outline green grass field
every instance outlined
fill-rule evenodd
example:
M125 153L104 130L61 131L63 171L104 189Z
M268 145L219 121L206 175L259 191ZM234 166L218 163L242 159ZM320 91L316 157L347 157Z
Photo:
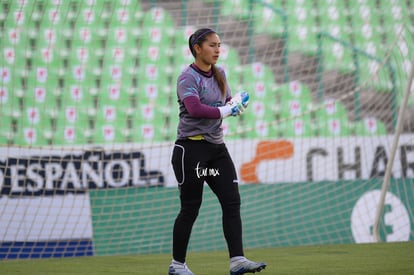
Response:
M265 261L268 265L267 269L257 274L270 275L289 274L414 274L414 242L399 243L368 244L358 245L332 245L274 248L247 250L245 255L253 260ZM55 259L21 260L14 260L0 261L0 274L86 274L90 275L97 274L129 274L166 275L171 255L161 255L104 256ZM228 261L226 252L189 253L187 261L193 272L198 275L228 275Z

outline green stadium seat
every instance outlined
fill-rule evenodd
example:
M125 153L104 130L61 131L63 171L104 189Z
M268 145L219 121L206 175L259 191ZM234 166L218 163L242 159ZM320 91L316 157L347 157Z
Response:
M392 31L392 26L397 24L401 24L408 23L410 19L409 20L410 12L410 5L407 4L407 1L401 0L391 0L393 1L385 0L380 0L379 5L385 12L380 13L383 17L384 23L384 28L385 32ZM412 13L412 2L411 4L411 15Z
M35 127L41 130L48 129L52 128L51 127L51 118L48 118L44 109L44 107L34 106L25 106L22 113L22 117L19 120L19 127L25 127L27 128L31 127Z
M108 51L114 47L122 47L127 55L133 55L135 59L138 52L136 42L141 32L138 26L141 24L143 13L141 5L141 1L107 1L102 9L102 19L103 23L101 29L97 32L103 44L103 48ZM102 53L102 56L106 57L109 53Z
M273 115L276 109L277 105L277 100L275 90L276 88L273 71L267 65L262 63L257 62L255 63L249 64L244 67L242 73L242 89L247 90L250 94L250 100L251 104L256 104L257 110L265 110L266 118L271 120L275 118Z
M187 46L188 49L188 43L189 37L198 29L194 26L190 25L185 25L187 26L179 27L177 28L174 34L174 46L176 47Z
M248 112L245 112L242 119L245 121L249 121L250 120L253 122L257 120L261 120L272 121L276 118L274 113L272 109L272 105L267 103L266 101L256 100L249 100Z
M348 136L351 134L350 125L348 118L348 113L344 105L340 101L333 99L328 98L324 102L324 107L318 110L314 113L316 122L315 128L317 129L319 136Z
M254 32L258 34L266 34L278 37L282 36L284 31L283 16L280 12L282 12L282 6L270 3L270 6L259 2L253 6L254 22Z
M304 53L310 55L316 55L317 51L317 30L316 17L317 13L313 3L313 1L294 0L292 1L285 1L285 10L287 14L289 38L288 43L289 51L294 51ZM324 17L329 16L329 14L325 14Z
M136 39L130 34L130 27L123 25L120 26L114 26L116 27L110 26L105 32L101 34L102 43L102 47L107 51L104 53L104 57L108 57L110 61L115 58L121 61L125 61L122 57L127 55L131 55L136 56L138 52ZM125 51L123 56L117 54L114 50L120 48Z
M247 138L256 138L260 139L267 138L274 138L278 137L276 132L269 122L269 121L262 120L258 120L254 121L253 120L243 126L245 130L245 132L244 136Z
M394 67L398 69L398 75L396 83L396 87L397 91L404 91L408 83L408 77L410 73L411 65L411 59L414 54L414 44L409 42L410 35L407 30L402 33L402 37L394 37L393 40L398 39L398 46L394 49L392 53ZM414 95L409 97L408 106L414 107ZM403 93L397 93L398 104L401 104L403 97ZM396 29L396 33L400 33L400 31Z
M123 44L121 45L108 45L108 47L105 51L103 61L102 68L100 68L99 89L106 89L106 87L113 85L118 85L123 93L126 88L132 87L133 79L137 77L138 72L137 59L136 53L133 51L136 49L136 45Z
M289 119L295 117L300 117L308 113L308 108L309 106L299 99L289 99L289 100L282 102L281 101L277 107L276 106L275 112L278 116L279 117L285 119Z
M6 86L2 87L0 85L0 113L1 117L9 117L10 119L14 118L18 118L22 115L22 111L21 96L17 95L12 92L13 90ZM1 74L1 69L0 72Z
M165 106L165 108L161 108L153 104L140 104L138 108L131 118L133 131L132 138L136 141L160 141L164 140L167 135L169 130L166 118L166 114L168 114L168 106Z
M412 39L413 25L411 20L414 13L413 5L412 1L397 0L389 1L381 0L380 4L386 12L382 13L383 24L382 27L385 33L385 38L387 49L392 45L397 44L393 49L391 55L391 60L397 71L397 76L396 87L397 91L404 91L406 87L408 75L410 74L411 62L414 52L414 43L412 43ZM414 96L411 96L408 101L408 105L414 108ZM398 104L400 104L402 100L402 93L397 93Z
M164 141L168 140L166 138L165 127L164 129L160 129L158 125L156 123L150 122L140 124L136 124L133 128L132 136L131 141L134 142L147 143Z
M88 89L85 89L80 86L76 85L69 85L65 91L61 96L61 106L62 110L66 107L76 107L79 113L81 113L91 117L94 117L96 113L96 106L95 99L96 95L92 94Z
M137 109L132 116L132 123L142 123L151 122L155 123L158 127L164 127L166 123L165 116L168 112L169 106L165 106L164 108L156 103L143 103L139 105Z
M148 82L146 83L142 83L144 84L140 86L142 91L137 95L136 100L136 105L149 104L155 104L161 106L168 106L170 97L170 93L165 89L164 85L166 85L166 83L162 85L157 84L159 83L152 82Z
M119 143L126 142L129 136L132 134L128 126L128 116L123 110L121 106L109 105L101 105L99 109L96 117L93 121L94 128L93 126L92 142L100 144L103 143Z
M59 111L59 107L57 99L59 95L55 94L55 90L46 88L41 86L31 85L27 92L23 95L23 107L36 107L43 110L44 114L47 119L56 117Z
M16 132L16 138L13 144L20 145L47 145L52 138L53 134L52 124L52 120L46 117L44 110L39 108L40 107L26 107L23 111L22 117L18 120Z
M350 43L351 26L348 22L348 17L350 13L344 0L339 0L337 1L329 1L325 3L319 3L317 11L317 14L320 20L320 31L324 32L338 39L347 43ZM324 37L322 41L323 61L324 70L337 70L345 72L349 72L354 70L353 52L351 48L346 47L341 43Z
M249 103L248 112L243 113L242 119L244 127L247 127L246 133L245 136L250 138L263 137L275 137L276 133L271 125L276 119L273 109L272 103L267 100L259 100L261 99L254 100L253 96Z
M38 20L40 18L32 18L32 13L36 12L39 6L40 5L29 5L28 1L2 1L0 9L0 15L1 20L4 25L5 29L7 29L19 27L23 28L29 25L31 21Z
M359 74L360 78L359 81L360 85L364 86L373 87L377 91L381 92L382 91L389 92L392 88L392 73L387 67L383 65L381 61L365 58L361 56L359 59Z
M315 112L316 127L319 135L322 136L347 136L351 134L347 111L343 104L339 101L334 99L325 99L323 107Z
M12 141L14 145L21 146L45 146L50 144L49 142L51 138L51 136L46 136L43 131L44 130L33 127L18 127L18 129Z
M173 43L172 34L168 33L163 27L159 26L152 26L150 27L142 28L142 32L140 35L140 42L139 46L144 48L145 47L156 45L158 46L165 47L165 45L170 45Z
M99 95L97 98L97 106L109 105L114 106L121 109L126 113L130 113L133 107L132 100L133 93L130 89L132 87L125 85L121 85L124 83L114 83L110 82L108 83L104 83L101 87Z
M333 118L331 117L347 120L348 118L348 113L346 108L342 102L338 100L331 98L326 98L323 103L323 108L322 108L316 111L316 115L320 118L329 117Z
M47 73L46 80L46 84L42 84L46 87L56 87L59 79L66 71L64 60L61 55L61 52L57 49L62 47L55 44L47 44L50 42L44 42L43 44L39 42L37 46L31 53L30 57L27 58L30 65L33 70L39 70L43 70ZM39 75L40 71L38 71L37 76L30 79L33 82L42 82Z
M75 4L78 6L73 8L77 9L77 14L75 24L75 28L80 29L87 28L96 29L100 29L103 25L105 17L105 14L108 2L104 1L81 1Z
M97 81L104 72L99 72L95 71L96 65L91 62L79 62L73 59L66 74L61 77L65 87L70 87L75 86L83 90L85 95L88 93L93 93L97 88ZM113 68L105 67L106 76L110 78L119 77L120 75L118 71L115 71L116 75L111 75L113 72Z
M239 70L237 70L237 67L231 66L226 65L228 64L222 63L221 64L217 64L217 66L223 69L225 73L226 77L227 83L232 91L233 96L236 92L237 92L241 90L248 90L241 84L240 79L240 75L241 75Z
M172 61L169 54L162 50L166 48L159 45L146 45L148 46L141 47L139 51L138 60L138 64L140 72L145 72L146 68L153 66L157 67L157 71L164 75L169 76L172 74L173 70Z
M172 44L175 31L175 24L173 19L170 13L164 9L160 7L154 7L149 10L143 15L143 19L141 27L143 32L140 35L140 47L146 47L150 45L158 45L162 47Z
M275 92L275 86L274 82L272 82L261 80L251 80L248 84L244 83L242 86L242 89L248 91L250 96L249 105L254 106L253 109L257 109L257 111L261 110L262 111L266 111L266 116L271 116L275 118L277 116L274 116L277 110L277 98ZM249 115L253 115L253 111L249 111ZM249 109L253 107L249 107Z
M277 87L276 86L276 91L278 99L278 101L282 104L290 100L295 99L301 101L305 106L311 103L312 103L312 96L309 88L304 84L299 81L295 80L294 80L287 83L286 83Z
M244 129L242 125L241 120L223 120L222 125L224 137L227 140L231 140L238 139L242 136L244 135Z
M88 132L83 132L80 128L73 125L66 125L68 126L63 126L55 129L55 131L53 135L51 143L56 146L65 145L84 145L88 143L89 142L88 137L91 134Z
M188 43L189 36L196 31L196 27L188 25L177 29L174 35L174 46L172 54L172 63L173 67L171 73L173 81L173 84L175 84L176 79L183 69L189 65L194 62L194 58L191 53Z
M144 28L156 26L165 28L172 33L174 30L175 23L172 16L168 11L161 7L157 6L156 6L149 9L151 10L146 11L143 17L142 27Z
M108 144L125 143L127 140L130 132L129 129L125 128L121 128L118 124L113 123L110 123L106 124L99 124L93 129L93 133L91 138L91 142L94 144Z
M321 30L328 33L333 36L349 42L349 36L351 28L346 18L351 14L347 7L345 0L333 0L333 1L322 2L318 3L317 8L317 15L320 20L320 26ZM358 4L354 6L359 6Z
M383 56L383 53L381 53L382 45L382 41L383 29L381 25L381 21L380 14L382 13L382 9L383 8L379 9L374 1L367 1L359 5L350 5L350 12L352 15L351 20L352 18L353 34L354 44L368 53L374 56Z
M130 94L132 93L131 88L133 87L134 79L136 79L139 72L138 68L133 62L129 64L117 63L108 63L102 67L103 69L100 77L98 83L100 84L95 87L99 90L105 90L109 91L108 87L118 86L122 93Z
M140 92L137 98L141 98L144 102L151 101L151 98L155 98L161 102L166 102L169 98L175 88L176 79L173 79L173 83L170 83L168 76L159 71L158 67L152 64L149 64L144 67L146 68L141 68L139 75L137 88ZM145 95L142 94L141 91L145 91Z
M386 45L393 45L397 39L398 41L397 54L392 54L392 58L399 58L400 56L404 60L408 60L409 63L410 58L414 52L414 44L410 42L410 38L412 30L413 31L411 18L414 13L413 10L413 3L401 0L397 0L389 1L381 0L380 3L383 8L386 12L382 13L382 17L383 21L382 28L385 35ZM408 26L404 30L403 26ZM409 74L407 71L407 75Z
M317 126L317 132L319 136L326 137L342 136L347 136L351 135L351 131L350 131L348 122L344 120L341 120L337 118L329 118L326 120L319 120L316 122Z
M240 63L239 55L236 49L229 45L225 43L221 43L220 48L220 54L219 63L222 62L226 63L231 66L240 66L241 61Z
M104 13L109 17L105 21L105 27L99 32L102 39L105 50L102 56L109 59L104 61L104 63L110 63L114 61L118 62L127 63L134 62L139 52L137 38L139 35L139 25L143 14L140 5L140 1L135 1L134 6L131 2L127 2L122 2L114 3L110 10ZM137 27L133 27L136 23Z
M168 78L162 68L155 63L146 63L142 62L140 68L139 66L138 79L140 81L147 82L145 81L161 82Z
M5 31L0 31L0 55L1 53L0 62L0 86L6 88L15 95L24 93L24 83L27 78L29 70L28 65L28 59L31 55L31 51L28 42L27 34L21 26L6 28Z
M55 69L53 66L33 66L31 70L30 69L26 79L27 80L26 84L28 89L34 89L37 87L45 87L45 89L50 90L55 90L58 86L58 80L59 78Z
M172 65L173 63L173 68L171 73L174 85L180 73L187 67L192 63L194 62L194 57L193 57L189 48L188 44L189 43L185 44L176 45L173 50L173 55L172 53L173 58Z
M41 29L39 37L36 37L36 41L33 46L34 46L31 50L30 54L27 55L27 63L31 65L27 75L27 86L31 89L40 85L51 90L58 90L58 80L64 73L65 67L64 62L59 49L63 46L59 44L60 39L59 34L59 30L47 29ZM26 45L29 49L31 47Z
M353 49L345 46L343 43L329 39L323 39L322 46L322 51L323 55L322 58L323 70L337 70L341 72L347 73L352 72L356 70L353 57Z
M249 18L250 13L251 9L249 1L241 0L229 0L227 1L222 1L221 3L220 10L220 14L223 16L229 16L234 17L241 20L245 20Z
M382 20L381 14L383 8L380 9L374 1L368 1L360 5L351 7L352 17L353 31L354 45L361 50L374 57L382 60L386 54L387 46L383 43L384 29L381 22ZM391 90L392 85L390 76L381 67L381 62L359 55L358 64L359 62L360 82L362 86L363 81L367 81L368 85L377 89L378 90Z
M58 5L52 3L42 6L42 10L37 13L33 12L33 17L39 17L39 23L32 22L28 26L28 33L29 37L36 40L36 45L42 45L42 47L47 48L56 45L64 46L65 45L64 41L65 33L70 30L70 22L68 16L68 6L64 4ZM67 3L70 1L64 1Z
M85 113L84 110L79 110L79 108L74 105L65 105L61 110L58 115L55 121L54 134L52 139L52 143L56 145L75 144L86 144L88 140L92 134L92 125L90 116Z
M355 134L358 136L375 136L386 135L387 133L386 127L382 121L374 117L367 117L355 123Z
M104 20L108 22L110 27L125 26L130 27L132 24L141 23L144 13L141 5L141 1L105 1L107 2L101 1L104 2L103 8L103 12L102 17L103 15Z
M271 126L277 131L279 137L289 138L302 137L312 137L316 136L315 129L310 115L305 115L300 117L292 119L283 120Z
M260 62L256 62L249 64L245 65L242 69L242 78L244 83L247 84L252 80L260 80L273 83L275 82L275 79L274 74L272 70L267 64Z
M187 66L193 62L194 62L194 58L189 48L188 44L179 44L174 48L173 57L173 62L175 69L176 67L176 71L180 72L183 66Z
M49 0L44 3L42 15L44 15L39 17L40 23L41 28L51 28L60 30L64 29L64 25L69 25L68 14L70 10L71 6L71 1L59 1Z
M274 105L273 110L277 117L281 119L289 119L289 120L293 117L302 117L309 114L309 110L312 105L312 97L309 88L305 85L295 80L277 87L276 90L276 99Z
M253 81L248 84L248 86L245 82L242 87L251 93L250 94L252 98L252 100L260 100L265 102L265 104L275 106L277 99L275 92L276 88L276 84L273 82L258 80Z

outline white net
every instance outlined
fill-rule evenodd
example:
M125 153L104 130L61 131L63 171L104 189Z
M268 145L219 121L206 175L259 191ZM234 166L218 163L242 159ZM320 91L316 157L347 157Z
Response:
M217 31L222 41L219 65L225 69L232 91L247 90L251 96L249 107L240 119L230 118L223 121L226 142L240 176L245 247L372 242L375 213L397 123L397 116L407 83L414 52L414 5L409 1L358 1L348 0L326 1L188 1L24 0L4 1L0 2L0 208L0 259L52 257L138 253L170 253L172 226L179 207L176 182L170 166L171 151L175 136L178 117L175 89L177 74L194 60L188 48L188 36L198 28L209 27ZM414 91L411 86L409 102L405 114L380 227L382 241L413 241L414 135ZM226 249L221 230L221 213L214 194L206 187L201 213L194 227L190 250L222 250Z

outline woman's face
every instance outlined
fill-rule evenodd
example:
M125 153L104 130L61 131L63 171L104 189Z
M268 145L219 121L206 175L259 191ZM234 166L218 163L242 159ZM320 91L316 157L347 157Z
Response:
M206 40L202 42L201 46L200 48L197 44L195 48L195 49L197 53L197 59L201 62L206 65L211 65L216 64L217 61L219 57L220 51L220 44L221 44L219 36L215 33L212 33L206 36Z

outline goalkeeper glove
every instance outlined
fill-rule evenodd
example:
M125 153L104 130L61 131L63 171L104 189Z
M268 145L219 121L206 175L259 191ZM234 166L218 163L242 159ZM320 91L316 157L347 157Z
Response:
M222 118L225 118L231 115L232 116L236 116L240 115L244 112L248 105L249 101L249 95L247 92L243 91L236 94L225 106L219 107L219 108Z
M234 105L234 104L239 105L243 112L247 107L249 102L249 94L245 91L243 91L238 93L231 99L231 101L227 104ZM241 107L240 105L241 103Z

